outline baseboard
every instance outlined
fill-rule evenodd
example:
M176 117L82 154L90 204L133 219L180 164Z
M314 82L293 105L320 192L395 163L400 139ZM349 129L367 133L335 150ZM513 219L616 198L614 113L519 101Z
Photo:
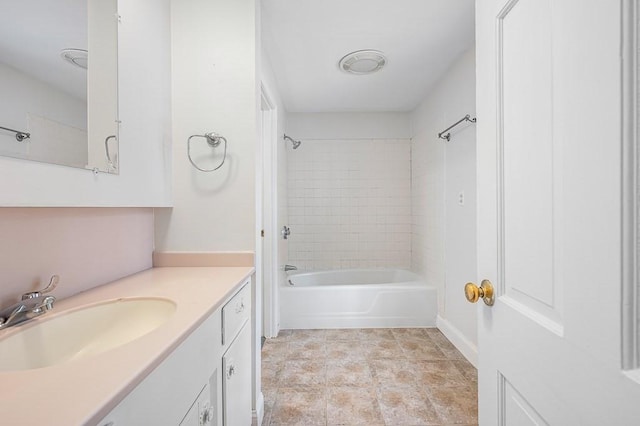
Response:
M470 341L454 326L450 322L438 315L436 321L437 327L465 357L467 360L477 368L478 354L477 346Z
M264 396L262 392L259 392L256 407L252 414L252 426L258 426L262 425L263 420L264 416Z

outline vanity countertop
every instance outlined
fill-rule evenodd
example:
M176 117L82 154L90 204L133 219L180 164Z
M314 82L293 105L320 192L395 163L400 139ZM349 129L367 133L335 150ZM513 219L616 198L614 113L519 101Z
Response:
M150 269L56 302L54 311L32 321L42 321L55 314L76 307L122 298L153 297L172 299L176 304L176 311L168 321L149 333L131 342L101 354L50 367L22 371L0 372L0 381L3 390L0 400L0 423L7 425L72 425L95 424L105 416L201 324L204 320L224 303L244 282L255 270L251 267L166 267Z

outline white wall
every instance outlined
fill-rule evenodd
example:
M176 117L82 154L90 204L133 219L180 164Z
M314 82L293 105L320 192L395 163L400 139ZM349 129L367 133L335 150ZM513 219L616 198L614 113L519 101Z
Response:
M91 171L4 157L0 157L0 205L7 206L161 206L170 204L170 185L171 167L166 153L170 142L170 35L169 0L119 0L118 5L123 20L119 27L118 75L119 93L119 116L122 121L120 129L120 176L101 174L94 176Z
M287 133L303 142L295 151L287 141L288 159L288 190L289 220L291 231L289 247L289 262L302 270L380 267L394 267L408 269L410 265L411 235L411 205L410 140L406 137L410 130L408 113L337 113L305 114L297 113L288 115Z
M172 17L173 187L173 208L156 210L156 251L253 251L255 246L255 181L258 97L256 23L256 5L254 0L226 0L215 2L203 0L172 0ZM187 159L187 140L190 135L216 132L228 139L227 160L219 170L207 173L196 170Z
M3 276L0 285L0 306L8 306L17 301L23 293L36 290L47 284L51 275L58 274L61 282L52 294L59 298L64 298L151 267L153 243L153 210L148 208L0 208L0 233L2 240L0 247L0 268Z
M411 118L408 113L398 112L391 112L349 113L288 113L287 134L297 140L302 139L324 139L328 140L337 139L411 139Z
M459 58L420 106L412 114L413 138L412 149L412 181L413 235L412 266L414 270L424 276L428 283L438 287L440 326L450 339L469 357L473 357L477 341L476 318L476 306L467 302L463 295L464 283L476 279L476 234L475 125L467 123L457 127L452 131L451 140L447 142L437 137L438 133L467 114L475 118L475 49L470 49ZM464 206L459 203L460 193L464 193Z

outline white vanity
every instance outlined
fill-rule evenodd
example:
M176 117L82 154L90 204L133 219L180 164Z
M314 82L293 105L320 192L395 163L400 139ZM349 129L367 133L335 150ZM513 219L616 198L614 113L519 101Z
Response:
M61 319L66 314L72 315L95 305L114 304L144 299L161 299L175 303L175 309L165 321L150 332L118 346L88 354L79 353L70 358L42 368L23 367L19 370L0 371L0 380L7 391L0 406L0 418L4 424L19 425L47 424L116 426L131 425L250 425L252 421L251 380L251 308L253 267L185 267L181 268L155 268L88 291L58 302L53 311L5 333L14 338L31 328L40 327L42 322ZM75 327L69 327L69 333L73 336Z

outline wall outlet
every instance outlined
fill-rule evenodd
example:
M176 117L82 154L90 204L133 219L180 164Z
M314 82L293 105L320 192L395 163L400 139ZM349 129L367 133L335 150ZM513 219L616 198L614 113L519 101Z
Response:
M465 200L465 196L464 191L460 191L457 198L458 200L458 204L462 206L464 206Z

